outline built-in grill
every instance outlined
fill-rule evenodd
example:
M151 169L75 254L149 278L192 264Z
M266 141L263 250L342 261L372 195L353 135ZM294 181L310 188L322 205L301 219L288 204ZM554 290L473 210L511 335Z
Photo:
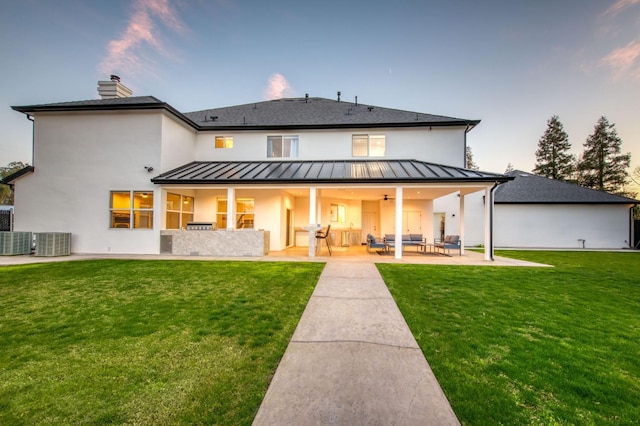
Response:
M213 230L216 228L215 223L211 222L188 222L186 226L186 230Z

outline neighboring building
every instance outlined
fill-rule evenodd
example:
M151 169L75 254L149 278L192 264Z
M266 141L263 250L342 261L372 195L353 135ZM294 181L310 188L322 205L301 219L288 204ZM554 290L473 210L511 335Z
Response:
M5 231L12 231L13 215L13 206L7 205L0 205L0 232Z
M272 251L309 243L309 232L302 227L331 225L337 244L364 243L366 235L421 233L429 240L433 239L433 200L449 193L480 193L491 199L493 186L511 179L503 175L465 169L466 134L480 122L433 115L308 96L184 113L151 96L129 97L131 93L114 75L111 81L98 82L102 99L12 107L34 120L34 165L28 172L4 179L15 186L15 229L37 232L72 232L72 251L88 253L148 253L177 252L176 242L190 231L183 231L188 223L214 223L221 231L215 233L219 243L190 250L190 254L234 254L259 255L261 243ZM484 214L483 230L490 230L490 214ZM490 232L484 232L483 244L492 247Z
M516 170L507 174L515 179L496 187L494 201L494 246L508 248L582 248L609 249L631 248L634 242L632 209L640 201L586 188L573 184ZM481 228L481 216L484 209L484 200L481 194L468 195L465 205L466 237L467 246L483 244ZM435 202L434 211L452 211L455 207L455 197L448 196ZM452 220L451 226L455 229L456 222Z

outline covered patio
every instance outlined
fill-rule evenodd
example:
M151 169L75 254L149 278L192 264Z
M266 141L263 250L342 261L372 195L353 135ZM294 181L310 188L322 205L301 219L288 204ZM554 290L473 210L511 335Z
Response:
M265 252L272 253L291 251L313 259L317 254L315 233L330 226L334 236L334 253L357 253L369 233L379 237L392 233L398 242L392 255L396 259L414 256L402 247L402 235L409 232L423 235L427 243L432 242L435 235L433 221L433 200L456 192L459 198L458 215L459 226L458 233L462 242L461 254L464 255L464 203L466 194L482 191L485 199L484 224L484 260L493 260L492 223L493 188L511 178L502 175L412 160L354 160L350 161L273 161L251 162L193 162L153 178L152 182L160 186L163 201L171 193L186 194L195 201L194 217L196 222L203 221L217 222L218 227L227 231L246 229L268 232L269 246ZM247 199L251 204L251 210L237 211L245 208Z

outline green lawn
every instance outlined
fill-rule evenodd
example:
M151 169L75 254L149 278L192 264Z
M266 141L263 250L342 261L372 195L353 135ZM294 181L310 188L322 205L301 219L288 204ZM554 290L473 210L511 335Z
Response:
M639 424L640 417L640 253L540 252L498 252L497 254L555 265L550 268L448 266L379 264L378 268L462 423L468 425Z
M93 260L6 267L0 268L0 425L66 424L250 424L266 391L270 379L284 351L321 272L323 263Z

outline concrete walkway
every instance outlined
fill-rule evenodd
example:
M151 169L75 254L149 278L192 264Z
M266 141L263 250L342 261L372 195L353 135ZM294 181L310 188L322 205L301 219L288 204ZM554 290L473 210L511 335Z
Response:
M374 263L328 262L323 272L271 383L253 424L257 426L268 425L459 425L457 419Z

